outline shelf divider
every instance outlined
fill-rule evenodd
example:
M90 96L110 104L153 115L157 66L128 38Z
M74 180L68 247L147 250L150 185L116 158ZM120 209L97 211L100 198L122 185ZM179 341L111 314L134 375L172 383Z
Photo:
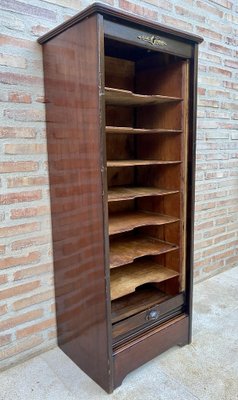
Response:
M148 255L157 255L162 254L176 250L178 247L177 245L169 243L150 237L143 236L138 234L137 236L121 238L110 243L110 269L118 267L127 264L132 263L136 259Z
M148 283L158 283L169 279L175 277L179 275L177 272L159 265L155 262L147 259L148 260L139 260L130 265L117 268L111 270L111 301L131 293L133 293L138 286Z
M137 227L152 225L162 225L179 221L178 218L165 215L139 211L132 212L120 212L114 214L109 217L109 235L125 232L131 231Z
M156 196L161 196L179 193L179 191L177 190L173 190L163 189L151 187L125 187L117 186L119 187L115 187L109 188L108 193L108 202L113 202L127 200L131 200L139 197Z
M127 167L140 166L159 165L170 165L179 164L182 162L178 160L174 161L154 160L139 160L135 159L137 160L111 160L107 161L107 167Z
M151 105L155 105L159 104L182 101L182 98L176 97L167 96L159 95L153 95L137 94L127 90L105 87L105 94L106 104L111 105L137 106Z
M126 127L110 126L106 126L105 131L106 133L111 134L115 133L120 134L167 134L177 134L182 133L182 130L178 129L151 129Z

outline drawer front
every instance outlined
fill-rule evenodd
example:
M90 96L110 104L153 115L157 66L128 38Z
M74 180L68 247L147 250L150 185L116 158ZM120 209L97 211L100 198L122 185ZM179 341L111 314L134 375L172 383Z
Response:
M136 28L132 26L124 25L111 21L104 19L104 31L105 37L116 40L146 48L153 50L167 53L176 55L187 58L191 58L193 54L193 48L191 44L184 42L180 40L173 39L167 36L163 33L161 34L151 30L141 30Z
M125 336L134 332L138 332L138 330L146 328L164 321L166 317L170 318L183 312L184 298L184 294L180 294L171 298L166 301L152 307L129 318L126 319L113 325L112 330L113 344L120 340Z

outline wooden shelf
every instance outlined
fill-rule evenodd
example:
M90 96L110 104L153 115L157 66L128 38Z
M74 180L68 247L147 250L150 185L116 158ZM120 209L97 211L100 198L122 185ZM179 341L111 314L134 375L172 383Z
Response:
M170 161L152 160L109 160L111 161L107 161L107 167L126 167L139 166L158 165L164 165L179 164L182 162L180 161Z
M159 265L153 261L146 259L148 260L140 260L128 266L117 268L111 270L111 301L131 293L133 293L138 286L148 283L156 283L161 282L179 275L177 272L164 267Z
M167 300L172 297L172 296L165 293L151 286L148 288L144 288L115 300L111 302L112 312L112 324L136 314L153 306Z
M168 195L172 194L179 193L179 191L173 190L162 189L150 187L113 187L108 190L108 202L113 202L125 200L131 200L139 197L154 196L159 196Z
M154 105L172 102L177 102L183 99L176 97L165 96L159 95L151 95L137 94L127 90L118 89L105 87L105 92L106 104L111 105L135 106Z
M136 259L143 256L150 255L157 255L169 252L178 249L177 245L158 240L151 237L147 237L138 235L130 238L121 238L110 243L110 269L117 267L127 264L132 263Z
M139 210L134 212L121 212L113 215L109 217L109 235L130 231L137 227L143 226L154 225L162 225L175 222L180 220L178 218L160 214L140 212Z
M111 134L111 133L124 134L177 134L182 133L182 130L168 129L146 129L127 127L107 126L106 125L105 132Z

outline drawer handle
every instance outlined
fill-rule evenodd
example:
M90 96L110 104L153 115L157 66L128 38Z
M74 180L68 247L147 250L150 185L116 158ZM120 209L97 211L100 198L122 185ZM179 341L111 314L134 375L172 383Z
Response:
M158 319L158 318L160 314L157 310L150 310L146 315L146 320L148 321L152 321Z

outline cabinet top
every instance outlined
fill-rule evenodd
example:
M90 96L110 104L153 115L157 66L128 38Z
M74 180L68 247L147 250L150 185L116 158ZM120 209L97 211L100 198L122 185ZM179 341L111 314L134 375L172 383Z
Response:
M150 28L156 30L161 33L165 33L188 41L196 43L200 43L203 41L202 37L180 30L175 29L162 24L157 23L122 11L118 9L107 6L101 3L94 3L82 11L76 14L76 15L47 33L38 39L38 43L42 44L46 43L46 42L77 23L93 14L100 14L108 19L115 20L119 23L127 22L141 26Z

